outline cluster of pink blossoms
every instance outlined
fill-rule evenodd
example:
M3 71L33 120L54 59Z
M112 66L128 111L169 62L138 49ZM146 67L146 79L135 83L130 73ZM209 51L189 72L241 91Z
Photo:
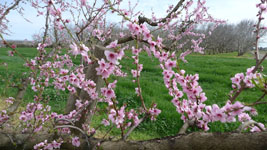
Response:
M112 83L110 83L105 87L100 89L103 97L101 101L106 102L107 102L109 107L108 108L109 113L108 116L108 120L104 119L103 118L102 124L106 125L104 126L110 125L110 122L116 125L117 128L120 128L124 130L134 124L135 125L140 123L138 116L141 115L134 110L132 108L130 111L126 111L126 105L121 106L123 107L117 108L116 103L116 97L115 93L113 89L115 89L117 81L116 80ZM97 70L97 74L102 76L102 78L106 79L112 74L117 75L115 76L119 76L122 74L116 74L115 71L115 67L119 64L118 60L122 59L124 55L124 48L123 48L119 51L116 52L116 50L119 46L116 41L112 41L106 48L113 49L115 49L115 52L114 52L107 50L105 51L105 55L108 62L107 62L103 59L102 58L99 62L98 60L99 66L99 67L95 69ZM138 49L132 48L132 51L135 56L132 57L135 59L135 64L137 65L139 70L132 70L132 73L136 71L136 77L139 73L140 76L140 72L142 69L142 65L138 64L138 55L141 51L141 49Z
M42 106L44 105L40 103L35 100L37 102L33 103L29 103L27 106L26 110L21 112L19 119L24 122L23 127L23 132L29 132L33 131L34 132L38 132L41 130L42 130L44 124L51 119L51 115L50 113L51 107L47 105L46 107Z
M252 81L254 80L257 84L257 79L262 77L260 73L255 73L251 72L253 71L255 67L254 66L252 67L247 69L246 75L245 75L242 73L238 73L233 77L231 78L232 82L232 88L235 89L239 89L241 88L241 84L245 84L246 89L247 88L251 88L255 87L255 86Z
M174 97L172 102L176 108L177 112L181 114L181 119L185 121L194 121L197 125L199 127L205 130L209 130L208 123L218 121L223 122L235 122L237 116L240 122L248 121L251 119L248 114L254 115L258 114L254 108L244 106L243 104L237 101L233 105L229 100L226 105L220 108L216 103L211 106L202 103L208 100L203 91L202 93L202 88L198 84L198 75L185 75L185 71L181 70L180 73L175 73L172 75L164 74L164 78L166 86L169 90L169 94ZM182 87L183 91L180 91L177 86L177 83ZM187 99L183 99L184 94L182 93L186 93ZM167 80L172 76L171 80Z
M34 149L38 149L38 150L42 149L47 150L59 149L61 145L63 142L62 140L56 141L55 140L50 143L46 142L48 141L46 140L43 142L39 143L35 145L34 144Z
M66 88L68 90L72 93L76 93L76 88L84 89L90 95L92 99L97 99L98 95L95 88L96 84L91 80L89 80L85 79L84 68L83 66L79 66L73 70L73 66L74 66L70 57L66 54L61 56L57 55L55 56L55 60L52 62L48 61L45 63L38 66L35 60L41 60L41 58L35 58L37 59L30 61L34 63L29 64L28 62L27 66L31 68L36 68L36 67L40 69L40 72L38 78L34 79L34 78L29 79L31 80L32 90L37 91L44 87L43 86L47 87L51 84L49 83L52 79L52 84L55 88L56 89L63 90L63 92ZM84 50L79 53L74 53L77 54L82 54L80 55L87 54L87 53L89 49L83 45L81 46ZM45 47L40 45L38 49L39 49L39 51ZM82 52L85 51L86 53Z
M117 128L123 128L124 130L132 125L132 122L135 126L136 125L140 123L139 117L138 119L139 114L134 110L132 109L128 112L125 111L126 105L123 106L119 108L121 109L116 110L112 108L110 109L108 117L108 120L104 119L103 118L102 124L104 124L106 126L110 125L110 121L114 124L115 124Z
M0 126L1 126L8 121L10 117L7 112L6 110L1 110L0 113ZM13 103L15 99L13 97L8 97L5 101L7 104L8 105L14 104Z
M121 60L124 55L124 49L123 47L120 51L116 52L114 52L107 50L104 53L106 57L107 61L107 63L102 57L102 59L98 61L99 67L96 68L97 74L102 76L102 78L106 79L112 74L116 75L117 76L125 76L125 74L120 70L121 66L120 66L118 61ZM112 48L116 49L119 45L118 45L116 40L109 45L108 44L107 48Z
M7 120L8 122L9 117L6 110L1 110L0 113L0 126L2 126Z

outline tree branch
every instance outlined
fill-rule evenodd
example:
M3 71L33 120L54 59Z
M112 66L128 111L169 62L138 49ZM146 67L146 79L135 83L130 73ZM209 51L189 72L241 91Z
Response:
M152 26L156 26L160 23L163 23L167 21L167 19L171 18L172 14L176 12L183 4L185 0L180 0L170 13L164 18L157 22L154 22L150 19L143 16L139 16L138 19L139 21L138 22L139 24L143 24L145 22Z
M49 7L48 9L49 5L47 5L46 19L45 25L45 29L43 37L43 39L42 43L45 43L47 36L48 29L49 27L48 22L49 24Z
M13 5L6 9L6 10L2 15L0 18L0 24L1 24L3 19L4 19L7 14L8 16L8 14L10 11L11 10L15 8L19 3L21 0L17 0Z

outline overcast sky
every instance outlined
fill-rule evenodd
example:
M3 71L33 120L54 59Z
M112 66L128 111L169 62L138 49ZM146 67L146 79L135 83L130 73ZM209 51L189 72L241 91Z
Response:
M226 20L231 23L236 23L243 19L254 19L257 12L255 5L260 1L258 0L207 0L206 5L209 9L209 12L213 17ZM25 9L24 13L26 14L23 16L32 22L26 22L19 14L15 12L11 12L8 16L10 21L9 26L12 32L10 36L6 37L8 39L18 40L22 40L26 39L31 40L33 34L41 32L41 29L44 25L44 18L40 17L36 17L36 12L32 7L26 6L23 8ZM178 0L139 0L138 10L143 10L143 14L151 14L152 9L158 17L162 17L166 15L166 10L170 4L176 4ZM132 4L137 0L131 0ZM1 0L1 4L3 0Z

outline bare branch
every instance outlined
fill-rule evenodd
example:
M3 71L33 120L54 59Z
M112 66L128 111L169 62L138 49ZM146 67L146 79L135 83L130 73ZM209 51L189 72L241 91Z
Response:
M47 36L48 29L49 27L48 22L49 24L49 7L48 9L49 5L47 5L46 19L45 25L45 29L43 37L43 39L42 43L44 44L46 40Z
M21 0L16 0L16 1L13 5L6 9L6 10L2 15L0 18L0 24L1 24L3 19L4 19L7 14L8 16L8 14L10 11L11 10L15 8L19 3Z
M142 23L146 22L150 25L152 26L156 26L160 23L163 23L167 21L167 19L171 18L172 14L176 12L183 4L185 0L180 0L178 3L168 15L164 18L157 22L153 22L151 19L141 16L138 17L139 21L137 22L140 24L144 24Z

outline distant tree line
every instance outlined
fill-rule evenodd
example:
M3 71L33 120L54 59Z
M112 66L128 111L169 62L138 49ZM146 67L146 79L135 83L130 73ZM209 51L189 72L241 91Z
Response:
M254 46L255 41L254 26L256 22L252 20L243 20L236 24L231 24L227 23L218 25L219 26L212 31L214 32L209 33L212 27L210 24L206 25L202 25L197 29L199 33L203 33L206 37L203 41L201 45L201 46L205 48L205 53L208 54L214 54L223 53L234 52L234 51L238 52L238 56L240 56L244 54L249 51L253 50L255 45ZM266 35L266 30L262 30L261 35L262 36Z

